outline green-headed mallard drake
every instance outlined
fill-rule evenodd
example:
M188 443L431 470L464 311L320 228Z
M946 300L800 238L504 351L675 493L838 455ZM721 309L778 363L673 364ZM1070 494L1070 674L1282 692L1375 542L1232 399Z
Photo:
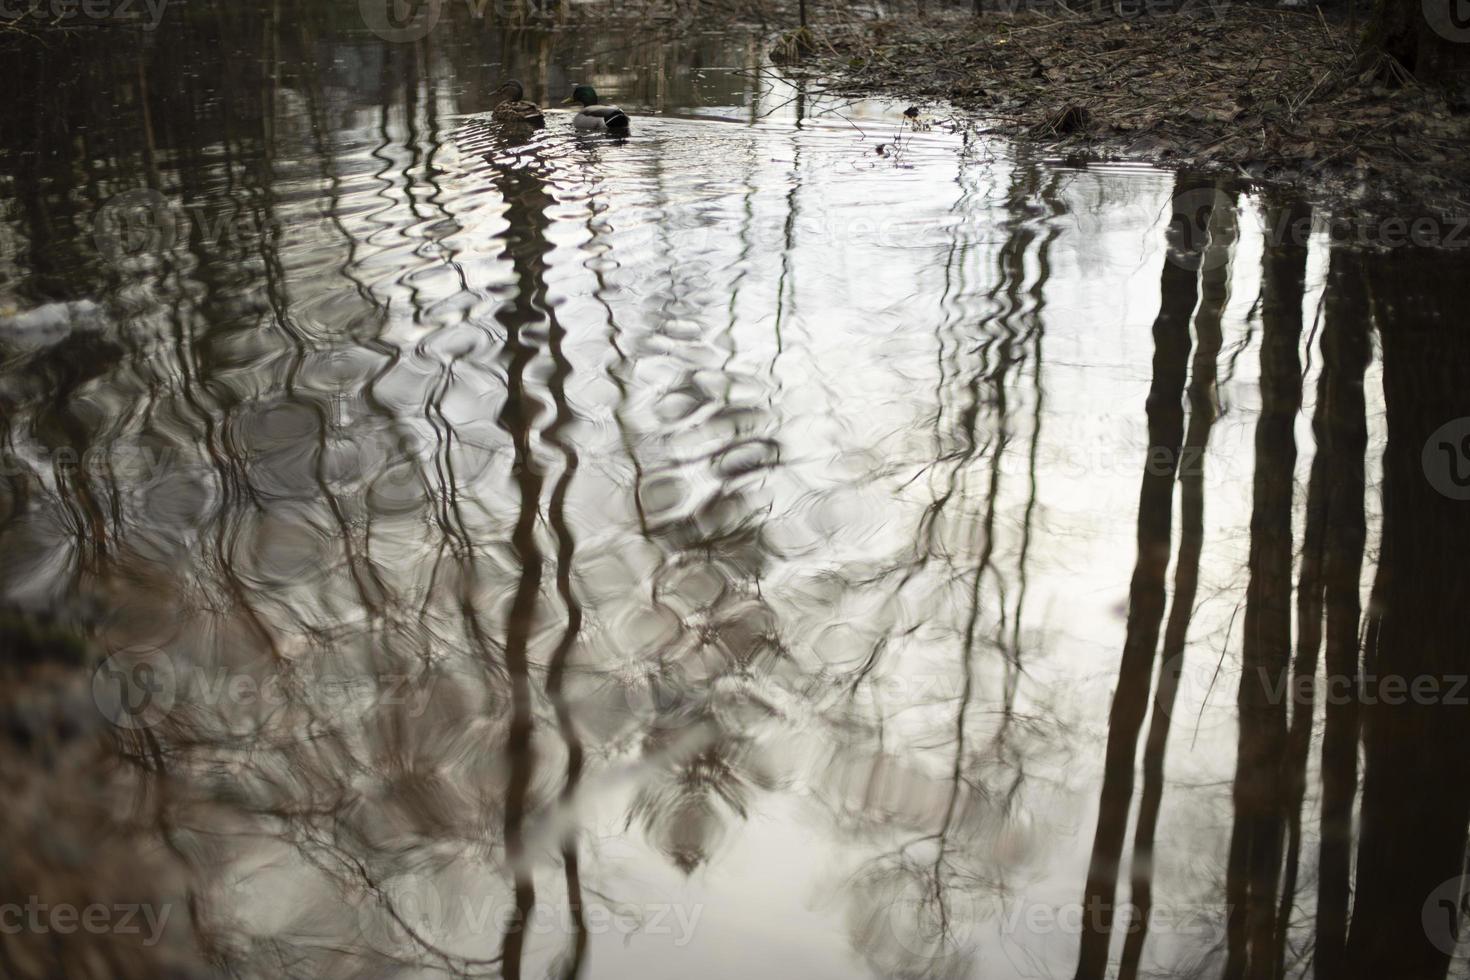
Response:
M578 129L627 133L630 124L629 117L616 106L600 104L596 93L591 85L582 84L575 86L572 93L562 104L580 104L583 108L574 116L573 125Z
M534 103L524 100L524 90L522 85L517 79L506 80L494 93L505 97L494 106L491 115L497 122L536 126L544 125L543 111Z

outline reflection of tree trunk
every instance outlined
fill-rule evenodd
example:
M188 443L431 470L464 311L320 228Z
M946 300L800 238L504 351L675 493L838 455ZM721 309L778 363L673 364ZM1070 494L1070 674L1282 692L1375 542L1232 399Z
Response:
M1155 347L1147 406L1149 445L1140 492L1136 563L1130 587L1128 617L1117 686L1109 718L1109 735L1094 843L1084 895L1084 917L1076 978L1100 978L1106 968L1119 863L1133 788L1137 740L1148 704L1155 656L1165 604L1164 577L1169 558L1174 478L1183 435L1182 399L1190 351L1189 320L1197 301L1196 263L1180 260L1182 240L1197 216L1176 209L1169 226L1170 251L1161 276L1161 307L1152 328ZM1186 177L1176 180L1175 205L1189 201Z
M567 614L567 623L547 666L546 692L555 709L558 726L568 751L566 778L559 804L569 809L584 769L585 751L574 721L572 707L566 700L563 689L568 660L580 634L584 613L573 589L572 576L576 542L566 514L566 500L580 460L574 444L563 439L562 431L575 416L566 394L566 383L573 369L564 349L566 330L551 307L545 310L549 322L548 344L554 367L547 384L557 412L552 423L544 429L544 439L562 452L563 470L552 492L548 510L548 520L557 538L556 588ZM573 943L561 973L563 980L573 980L580 973L585 957L588 932L583 908L579 857L575 830L568 830L562 841L562 857Z
M1466 672L1464 600L1470 593L1470 506L1437 490L1423 450L1441 424L1470 416L1470 393L1462 378L1470 358L1470 334L1464 330L1462 309L1452 308L1453 255L1401 248L1392 254L1366 256L1367 281L1382 339L1387 441L1384 457L1382 557L1374 594L1377 645L1371 651L1363 711L1364 783L1357 865L1358 880L1347 957L1349 976L1411 978L1444 977L1453 908L1434 908L1431 891L1460 874L1470 808L1470 717L1455 679ZM1428 903L1445 921L1420 919Z
M776 360L784 350L782 324L787 308L788 296L795 293L794 281L788 290L788 280L794 279L793 266L795 251L795 230L798 217L798 190L801 186L800 153L801 141L798 135L793 135L792 148L791 184L786 196L786 214L783 225L783 248L781 254L781 269L776 286L777 290L774 329L776 353L772 360L771 371L774 377ZM796 129L801 128L805 112L805 82L799 79L795 83L797 90L795 98Z
M1370 355L1359 254L1347 248L1333 249L1325 305L1325 324L1322 345L1325 371L1332 376L1323 393L1326 430L1319 434L1319 453L1324 445L1330 450L1331 463L1325 477L1331 488L1323 562L1326 609L1326 674L1325 723L1322 751L1322 808L1315 965L1319 977L1343 976L1342 952L1346 938L1349 889L1352 806L1356 790L1357 736L1357 700L1335 693L1356 691L1358 684L1357 644L1360 612L1359 583L1365 539L1364 494L1364 456L1367 441L1363 377Z
M1290 725L1279 775L1287 844L1283 882L1276 915L1275 976L1284 974L1286 943L1295 897L1301 849L1301 812L1305 796L1306 770L1316 701L1312 685L1315 679L1322 638L1325 585L1323 575L1329 507L1334 491L1329 474L1336 469L1332 442L1327 434L1330 414L1334 409L1335 364L1326 360L1325 349L1336 323L1327 323L1323 337L1324 358L1318 385L1318 397L1313 419L1315 449L1308 484L1302 556L1297 589L1298 636L1290 702Z
M1240 731L1234 797L1236 812L1227 871L1228 949L1225 978L1271 977L1275 962L1275 899L1283 832L1278 769L1286 737L1285 689L1291 644L1292 492L1296 454L1293 426L1301 401L1301 372L1298 354L1306 247L1285 236L1287 244L1268 244L1263 259L1261 378L1262 407L1256 431L1250 554L1242 649L1243 672L1238 697ZM1289 228L1310 216L1305 205L1267 206L1268 228Z
M528 649L541 587L542 557L536 536L543 479L531 442L537 401L525 391L527 372L538 351L522 337L526 327L542 324L546 318L545 254L552 248L544 235L549 221L545 211L552 201L539 180L522 170L505 170L498 182L507 206L506 254L514 269L518 285L516 299L497 314L506 329L506 400L498 421L514 442L513 476L520 490L520 509L511 540L522 569L512 603L505 645L505 661L511 684L511 714L506 750L510 766L505 815L506 860L514 877L516 915L506 925L502 949L504 975L509 980L521 976L521 960L535 892L523 835L534 763L531 740L533 721Z
M1174 590L1164 634L1158 685L1144 751L1142 790L1132 860L1131 904L1137 917L1127 932L1120 973L1122 980L1136 977L1147 936L1152 903L1153 855L1155 833L1163 796L1165 754L1196 592L1203 539L1204 515L1203 455L1216 415L1215 391L1218 354L1222 344L1221 317L1229 295L1229 257L1234 241L1234 214L1216 210L1203 265L1200 308L1194 320L1197 339L1188 396L1190 412L1179 477L1181 500L1181 530Z

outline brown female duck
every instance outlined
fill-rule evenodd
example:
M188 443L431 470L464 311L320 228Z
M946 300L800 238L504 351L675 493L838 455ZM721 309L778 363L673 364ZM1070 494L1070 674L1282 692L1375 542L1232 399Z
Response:
M494 107L491 114L493 119L499 122L538 127L544 124L543 112L535 103L525 100L523 86L517 79L506 80L495 92L503 97Z

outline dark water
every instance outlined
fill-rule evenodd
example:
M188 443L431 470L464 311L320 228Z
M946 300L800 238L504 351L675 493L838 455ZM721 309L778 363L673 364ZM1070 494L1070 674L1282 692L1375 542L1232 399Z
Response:
M89 677L7 656L3 901L134 902L155 913L157 931L0 929L0 971L16 976L1213 977L1465 975L1456 955L1470 796L1466 557L1470 541L1470 363L1464 247L1365 247L1305 203L1188 175L1046 162L930 112L911 126L895 104L842 100L784 77L741 35L496 30L458 13L413 44L380 40L351 8L171 8L152 32L110 25L5 48L13 87L0 112L0 598L11 613L86 634ZM575 136L563 112L536 135L504 133L487 120L492 88L513 73L543 105L588 80L635 116L628 140Z

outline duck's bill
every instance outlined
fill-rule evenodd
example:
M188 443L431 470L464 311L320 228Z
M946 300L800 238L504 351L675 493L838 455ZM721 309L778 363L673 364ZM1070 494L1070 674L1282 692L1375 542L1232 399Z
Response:
M561 101L561 105L567 105L574 104L576 101L574 97L569 96Z

